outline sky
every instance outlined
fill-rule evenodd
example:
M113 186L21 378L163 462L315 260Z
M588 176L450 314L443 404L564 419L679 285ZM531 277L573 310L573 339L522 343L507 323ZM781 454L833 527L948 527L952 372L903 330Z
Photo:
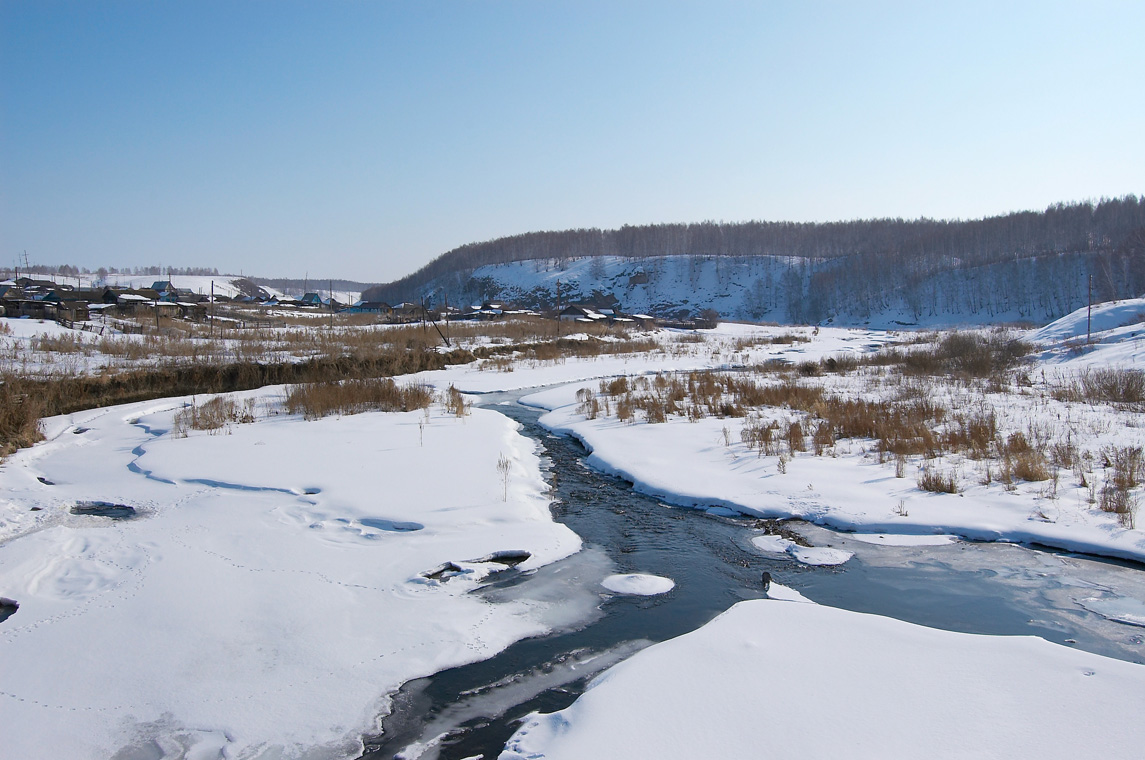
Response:
M667 222L772 220L817 221L880 217L974 218L1068 202L1145 193L1145 2L647 2L607 1L376 2L271 0L117 1L0 0L0 268L22 261L84 267L201 266L268 277L336 277L379 283L402 277L455 246L529 231Z

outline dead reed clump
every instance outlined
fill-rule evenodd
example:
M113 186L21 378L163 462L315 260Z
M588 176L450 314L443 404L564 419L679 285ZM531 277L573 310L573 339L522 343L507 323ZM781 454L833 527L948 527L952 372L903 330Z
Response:
M958 492L957 479L955 473L951 472L943 474L929 465L920 469L917 482L920 489L930 492L954 494Z
M600 383L600 391L602 395L617 396L628 393L630 387L627 376L623 376L608 380L602 380Z
M32 387L9 375L0 380L0 458L5 457L20 448L30 446L43 439L40 420L46 413L44 397Z
M450 385L444 396L442 402L446 413L451 414L457 417L463 417L468 415L470 410L471 404L465 400L464 396L455 386Z
M1051 396L1057 400L1062 401L1085 403L1106 403L1131 408L1139 408L1145 405L1145 372L1134 369L1102 368L1100 369L1088 369L1073 378L1055 385L1051 390Z
M888 348L862 360L866 364L882 366L898 365L902 373L909 375L943 375L974 378L988 378L1005 373L1017 367L1031 350L1031 346L1003 329L986 333L971 331L947 333L939 338L930 337L924 346L908 349Z
M82 333L73 333L69 332L52 335L48 334L39 335L32 338L31 343L33 351L72 354L91 354L94 350L93 343L85 340Z
M305 419L317 419L333 414L349 415L370 411L397 412L425 408L433 401L433 395L427 387L413 384L399 385L389 378L367 378L339 381L328 381L290 386L284 405L288 413L301 413Z
M1103 452L1105 466L1113 470L1111 477L1113 484L1120 489L1127 490L1134 488L1141 483L1145 458L1141 447L1110 447Z
M172 434L185 437L190 429L214 432L223 430L230 424L254 423L255 419L255 400L249 397L241 404L229 396L218 396L198 405L193 399L190 406L174 415Z
M741 441L751 450L757 450L759 456L771 456L778 453L778 433L779 427L777 422L773 420L765 422L761 416L753 415L746 419L741 429Z

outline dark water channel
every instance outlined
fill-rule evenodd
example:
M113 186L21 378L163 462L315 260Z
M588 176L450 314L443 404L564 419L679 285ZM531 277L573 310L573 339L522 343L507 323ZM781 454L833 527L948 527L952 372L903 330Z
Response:
M560 600L566 591L585 611L570 614L573 621L546 636L518 642L489 660L455 668L406 684L395 698L392 713L383 722L381 735L367 738L365 758L377 760L396 758L496 758L522 717L535 710L550 712L570 705L593 675L645 646L692 631L741 600L764 597L760 581L763 571L819 603L893 617L933 627L976 633L1040 636L1053 641L1128 660L1145 660L1145 629L1110 621L1079 606L1078 597L1145 598L1145 574L1137 566L1005 545L958 542L947 546L897 547L873 545L800 522L794 527L815 545L831 545L855 552L855 557L841 567L811 567L756 551L749 540L762 532L756 519L713 516L697 510L668 507L663 501L636 492L628 483L586 468L584 448L574 439L554 436L538 424L539 412L513 403L521 394L490 394L482 403L522 423L522 433L540 442L554 487L553 516L581 536L586 548L574 557L528 574L506 571L480 592L494 601L524 597ZM674 579L676 587L667 594L652 597L612 596L597 585L605 575L632 572L649 573Z

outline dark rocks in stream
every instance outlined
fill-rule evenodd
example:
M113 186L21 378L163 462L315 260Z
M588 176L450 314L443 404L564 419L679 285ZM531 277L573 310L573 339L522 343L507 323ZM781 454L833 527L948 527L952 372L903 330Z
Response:
M769 591L772 580L771 572L764 571L761 579L763 593L767 593Z

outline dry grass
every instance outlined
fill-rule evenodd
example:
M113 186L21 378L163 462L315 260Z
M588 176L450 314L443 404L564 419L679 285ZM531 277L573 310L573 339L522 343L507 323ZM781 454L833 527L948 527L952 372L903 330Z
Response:
M1005 330L995 330L987 333L972 331L946 333L936 339L932 337L925 342L909 349L887 348L860 360L862 364L887 366L895 364L904 375L946 376L960 378L985 378L998 377L1019 367L1031 350L1031 346Z
M172 433L177 436L186 436L189 430L202 430L214 432L224 430L229 424L251 423L255 421L254 399L247 399L241 404L232 398L224 396L218 396L198 405L193 399L192 404L174 416Z
M300 384L290 387L283 407L291 414L301 413L305 419L316 419L334 414L347 415L371 411L408 411L428 407L434 397L426 386L410 384L400 385L388 378L367 378L350 380Z
M1145 408L1145 372L1134 369L1101 368L1103 369L1087 369L1077 376L1054 386L1050 394L1058 401L1090 403L1107 403L1136 410Z
M46 414L43 396L17 379L10 376L0 377L0 458L5 456L20 448L30 446L43 438L40 420Z
M464 396L452 383L445 393L442 402L444 408L447 413L459 417L463 417L468 415L471 407L471 404L465 400Z
M919 472L917 482L920 489L928 492L954 494L958 492L958 485L956 476L953 472L943 473L932 467L928 466L922 468Z

